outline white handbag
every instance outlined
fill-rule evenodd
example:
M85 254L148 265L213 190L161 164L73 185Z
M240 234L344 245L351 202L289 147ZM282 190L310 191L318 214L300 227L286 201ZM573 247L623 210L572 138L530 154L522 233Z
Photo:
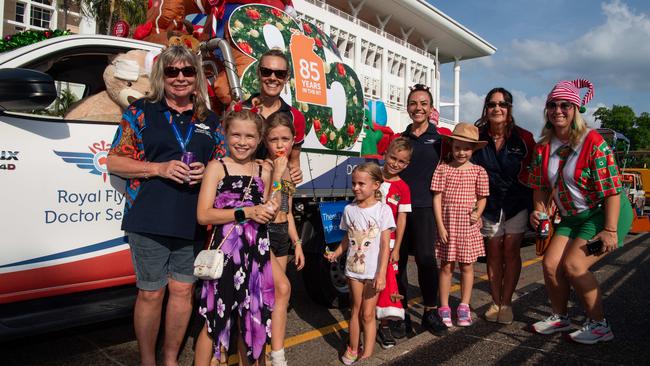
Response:
M214 250L202 250L197 256L194 262L194 276L202 280L212 280L219 279L223 273L224 259L224 253L219 249Z
M225 262L225 256L221 248L222 245L238 224L234 224L230 229L216 249L208 249L201 250L195 259L194 264L194 270L193 272L194 276L202 280L214 280L219 279L222 275ZM215 226L212 231L211 238L208 245L209 248L213 242L215 233L221 226ZM245 192L249 189L253 179L252 174Z

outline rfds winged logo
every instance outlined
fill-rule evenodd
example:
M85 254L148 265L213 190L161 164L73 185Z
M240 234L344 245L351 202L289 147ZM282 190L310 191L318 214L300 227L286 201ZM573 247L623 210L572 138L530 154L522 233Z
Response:
M103 140L100 141L88 146L90 152L69 152L52 150L57 156L61 157L64 162L74 164L80 169L87 170L90 174L99 175L103 177L105 183L108 175L106 166L107 156L111 146Z

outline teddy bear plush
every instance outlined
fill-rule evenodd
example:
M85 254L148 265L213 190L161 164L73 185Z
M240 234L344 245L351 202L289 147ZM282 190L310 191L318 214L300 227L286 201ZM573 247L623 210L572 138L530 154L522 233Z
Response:
M132 102L147 95L150 91L151 86L145 65L151 63L146 61L150 56L147 51L139 50L132 50L122 54L118 54L106 68L104 72L103 77L106 86L106 90L85 98L71 106L64 119L118 122L124 110Z

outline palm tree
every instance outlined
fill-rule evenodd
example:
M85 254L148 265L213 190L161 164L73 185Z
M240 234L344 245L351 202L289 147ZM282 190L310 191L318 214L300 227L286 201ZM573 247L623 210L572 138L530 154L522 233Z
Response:
M146 1L140 0L59 0L59 6L63 9L64 15L64 19L67 25L67 12L71 7L76 6L80 7L85 16L93 18L97 21L97 26L99 34L109 34L115 21L120 19L124 20L132 26L143 23L146 17Z

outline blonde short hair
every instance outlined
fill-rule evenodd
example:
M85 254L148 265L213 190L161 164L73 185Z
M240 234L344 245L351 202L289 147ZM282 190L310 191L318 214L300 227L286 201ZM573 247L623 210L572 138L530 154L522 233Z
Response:
M209 112L209 108L207 98L207 85L202 66L202 60L200 55L194 54L188 47L176 45L165 48L160 54L153 65L150 78L152 92L147 98L148 101L155 103L162 101L165 95L165 84L164 68L178 62L187 63L196 69L197 73L195 76L195 90L192 99L194 112L198 119L202 121L206 119Z

